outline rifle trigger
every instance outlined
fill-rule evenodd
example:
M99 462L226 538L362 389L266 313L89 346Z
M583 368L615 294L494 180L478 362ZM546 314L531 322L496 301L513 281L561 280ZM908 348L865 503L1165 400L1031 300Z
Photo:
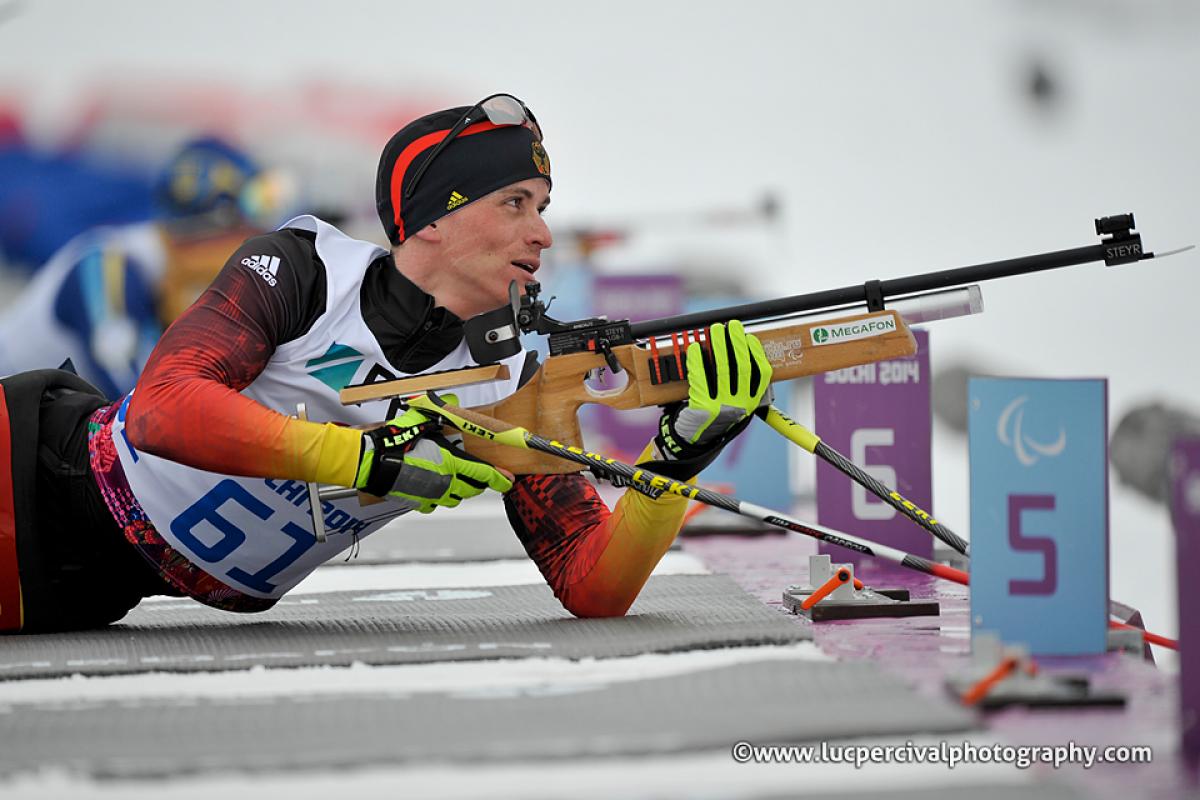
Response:
M622 372L622 366L615 356L607 339L602 338L597 341L597 349L602 353L609 368L614 375Z

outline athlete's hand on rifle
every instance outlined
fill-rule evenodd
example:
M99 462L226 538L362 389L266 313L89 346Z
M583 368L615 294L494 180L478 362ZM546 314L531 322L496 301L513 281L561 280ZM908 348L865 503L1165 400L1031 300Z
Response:
M511 476L469 455L441 435L441 425L416 409L409 409L403 415L364 433L360 462L355 488L376 496L388 496L421 513L431 513L438 506L455 507L463 500L477 495L490 488L503 493L512 488ZM446 395L447 402L456 405L458 400L452 395Z
M769 386L772 375L772 368L757 337L746 333L741 322L734 320L725 325L719 323L710 327L708 348L694 342L687 348L686 361L689 396L686 404L681 402L665 407L654 444L666 462L678 462L694 475L714 460L722 448L748 425L750 416L757 408L770 402Z

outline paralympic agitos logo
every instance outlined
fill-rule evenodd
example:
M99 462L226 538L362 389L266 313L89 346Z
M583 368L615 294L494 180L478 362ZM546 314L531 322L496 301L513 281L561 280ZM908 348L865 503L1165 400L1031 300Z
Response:
M1059 455L1065 450L1067 443L1067 435L1065 430L1060 424L1056 440L1049 442L1040 442L1033 439L1023 430L1025 406L1029 399L1028 395L1021 395L1009 403L1001 413L997 421L996 434L1000 443L1012 449L1019 463L1025 466L1032 466L1041 458L1051 458Z

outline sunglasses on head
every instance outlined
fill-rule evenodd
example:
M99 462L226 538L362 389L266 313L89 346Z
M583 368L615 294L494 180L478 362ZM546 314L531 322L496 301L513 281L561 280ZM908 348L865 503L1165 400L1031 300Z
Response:
M542 132L533 114L522 101L511 95L502 93L490 95L469 108L447 132L443 138L428 154L417 169L404 191L403 200L409 200L429 167L446 147L470 125L485 118L495 125L517 125L530 129L538 142L542 141Z

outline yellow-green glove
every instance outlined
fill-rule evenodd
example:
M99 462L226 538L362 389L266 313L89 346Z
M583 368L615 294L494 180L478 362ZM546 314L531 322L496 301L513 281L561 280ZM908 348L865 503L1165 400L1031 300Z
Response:
M512 488L511 480L489 464L471 456L443 436L438 425L417 409L408 409L405 413L380 427L364 433L358 473L354 487L377 496L387 496L421 513L430 513L440 506L455 507L463 500L480 494L489 488L502 493ZM447 394L447 401L457 405L457 399Z
M718 323L710 328L708 350L693 342L687 349L686 360L689 395L686 405L681 402L664 408L655 445L664 460L687 462L697 471L712 461L724 446L745 427L751 414L759 407L770 402L769 386L772 374L772 368L757 337L746 332L741 322L734 320L725 325Z

